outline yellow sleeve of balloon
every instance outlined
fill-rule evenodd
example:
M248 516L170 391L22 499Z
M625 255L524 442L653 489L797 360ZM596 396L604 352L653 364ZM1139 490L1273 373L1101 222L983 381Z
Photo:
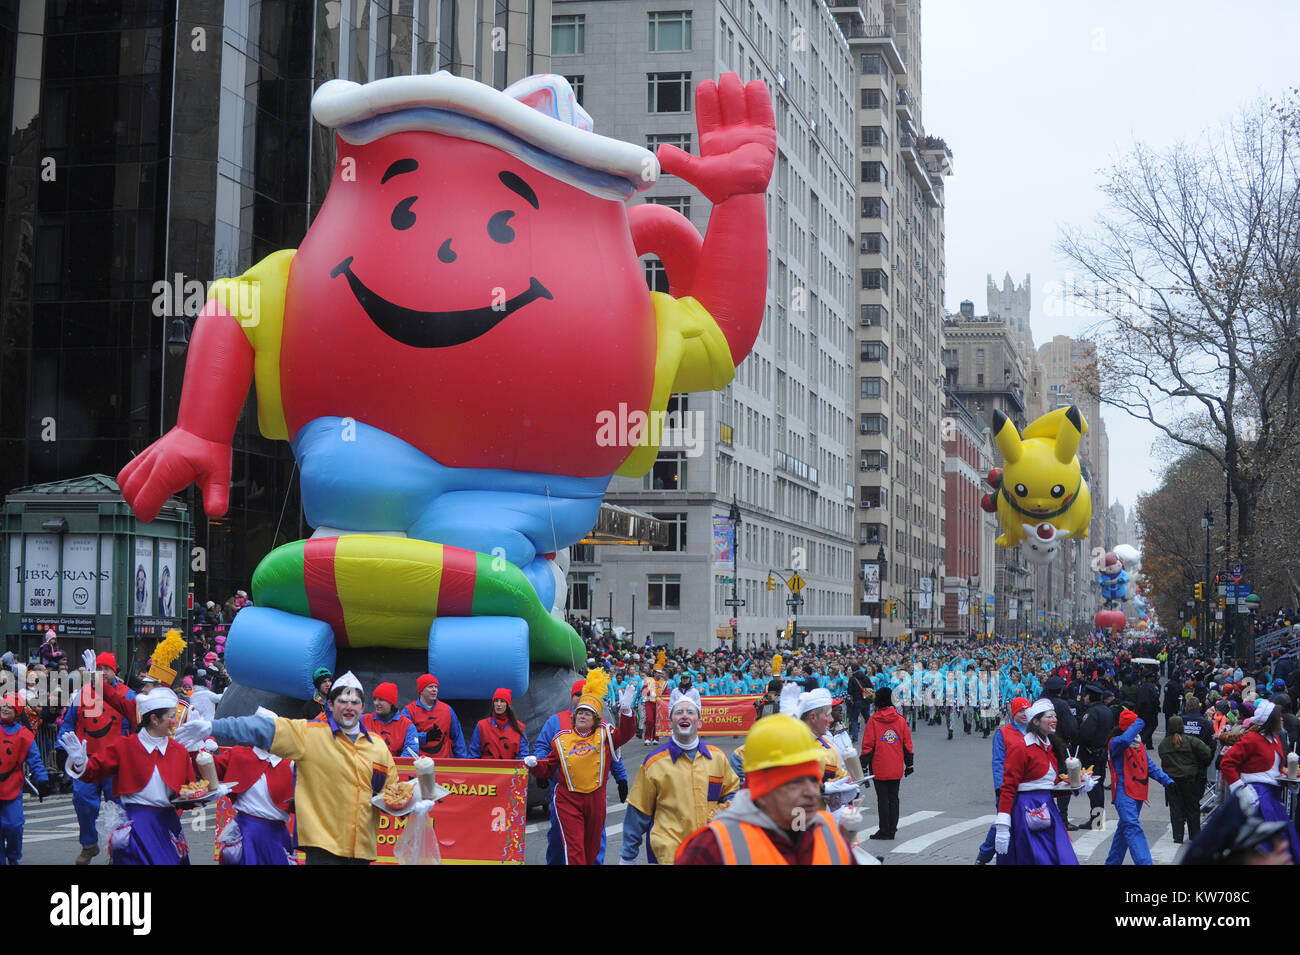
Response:
M670 396L675 393L711 391L725 388L735 376L735 367L726 337L711 314L693 297L674 298L666 293L652 291L658 334L655 371L649 408L651 414L665 411ZM621 476L639 477L650 468L658 454L658 443L651 443L648 429L645 443L634 448L616 472Z
M209 300L217 300L240 324L254 351L254 381L257 395L259 431L268 439L288 440L288 431L284 416L280 382L280 357L287 283L290 267L296 250L280 250L268 256L240 276L214 282L209 291Z

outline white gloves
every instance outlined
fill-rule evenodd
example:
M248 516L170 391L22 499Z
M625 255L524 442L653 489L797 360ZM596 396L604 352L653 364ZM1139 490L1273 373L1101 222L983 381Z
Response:
M532 755L524 756L523 762L525 766L531 769L537 766L538 762L537 758Z
M1244 809L1257 810L1259 803L1258 793L1253 786L1240 779L1231 785L1230 792L1237 798Z
M856 806L850 805L840 810L838 817L838 823L845 831L856 832L868 827L869 821Z
M72 772L79 773L85 768L87 756L84 745L73 731L69 731L62 734L59 741L67 755L67 765Z
M84 668L89 672L94 672L96 668L96 656L92 650L87 649L82 652L82 659Z
M1082 787L1080 791L1084 793L1090 792L1095 788L1099 781L1099 777L1092 775L1087 775L1082 778Z
M189 751L197 751L211 734L212 728L211 722L199 719L197 720L191 719L176 729L173 735L176 741Z
M200 748L209 753L217 753L220 748L216 741L210 738L204 740Z
M995 832L995 852L1000 855L1004 855L1009 851L1010 843L1010 830L1008 825L997 825Z
M619 698L620 708L620 713L626 715L631 714L636 701L636 693L635 686L630 683L620 692Z
M1009 813L999 813L996 818L995 825L995 850L997 854L1004 855L1009 851L1010 843L1010 827L1011 817Z

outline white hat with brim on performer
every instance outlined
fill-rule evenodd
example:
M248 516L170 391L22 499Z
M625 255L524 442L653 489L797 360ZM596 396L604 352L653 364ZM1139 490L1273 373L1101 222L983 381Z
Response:
M351 688L356 690L363 700L365 699L363 687L358 678L354 675L352 671L348 671L332 682L331 689L331 696L336 695L338 690L345 688Z
M669 714L675 713L679 704L685 704L694 707L698 716L702 713L702 706L700 694L697 689L693 688L685 692L679 690L675 688L670 697Z
M1030 705L1027 711L1027 722L1031 722L1038 716L1048 712L1054 712L1055 708L1052 702L1047 699L1039 699Z
M797 709L797 715L801 718L809 712L823 708L833 706L833 699L828 689L821 687L800 694Z
M136 697L137 711L142 722L148 713L161 710L176 709L179 704L179 698L170 688L158 687Z

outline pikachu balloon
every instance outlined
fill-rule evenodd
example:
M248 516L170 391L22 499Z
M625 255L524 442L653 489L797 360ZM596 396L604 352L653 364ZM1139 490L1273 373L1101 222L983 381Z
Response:
M980 505L986 511L996 513L1003 532L996 540L998 546L1009 548L1026 541L1032 544L1041 541L1050 545L1067 538L1081 539L1087 536L1091 518L1091 498L1076 452L1089 427L1076 405L1046 413L1028 425L1022 434L1001 411L995 411L993 425L995 441L1004 459L1004 467L990 471L988 479L994 491L985 495ZM1056 547L1049 547L1047 560L1056 555Z

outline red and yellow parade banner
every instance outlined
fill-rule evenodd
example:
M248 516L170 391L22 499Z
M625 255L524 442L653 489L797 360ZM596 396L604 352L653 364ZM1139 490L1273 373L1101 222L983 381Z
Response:
M443 864L523 864L528 772L521 762L478 759L439 759L436 763L437 782L451 792L438 802L432 813ZM378 826L377 864L395 864L394 849L409 817L396 817L381 811ZM216 805L218 834L235 816L229 798L223 796ZM413 759L402 757L395 759L401 780L414 779ZM220 858L221 843L215 845L216 859Z
M702 696L701 701L702 707L700 737L744 735L756 719L754 703L760 698L756 695L725 695L721 696ZM669 727L669 699L666 694L658 700L656 722L660 737L666 737L671 731Z

